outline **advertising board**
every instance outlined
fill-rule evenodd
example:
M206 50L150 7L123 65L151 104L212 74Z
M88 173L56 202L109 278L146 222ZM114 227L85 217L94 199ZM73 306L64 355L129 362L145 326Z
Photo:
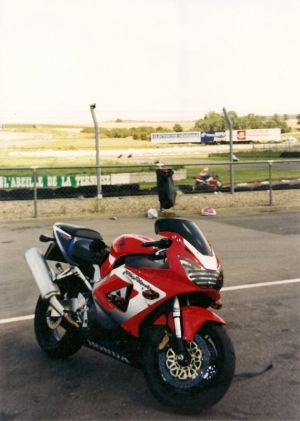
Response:
M229 142L230 140L229 130L224 131L215 131L193 132L180 132L158 133L151 133L151 143L162 143L166 144L177 143L218 143ZM233 130L233 142L279 142L281 141L281 129L277 128L270 129L249 129Z
M49 176L36 176L36 187L40 188L45 187L68 187L91 186L97 184L97 180L96 176L78 175L65 176L55 175ZM30 188L34 188L34 181L33 176L0 176L0 189ZM101 178L101 184L112 184L111 179L111 175L102 175Z
M205 132L201 132L201 142L206 143L220 143L225 141L225 131L207 131Z
M177 143L200 143L201 141L201 133L199 132L170 132L168 133L152 133L151 136L151 143L157 143L155 144L162 143L166 144Z
M281 128L273 128L271 129L251 129L237 130L233 130L233 141L236 142L277 142L281 141ZM229 129L226 132L226 142L229 142L230 138L229 137Z

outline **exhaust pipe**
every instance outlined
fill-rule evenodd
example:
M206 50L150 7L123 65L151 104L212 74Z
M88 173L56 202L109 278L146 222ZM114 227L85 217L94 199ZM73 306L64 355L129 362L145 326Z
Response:
M69 323L77 328L81 327L80 326L77 322L73 320L65 310L64 308L55 295L54 295L50 297L49 303L52 307L58 314L66 319Z
M66 312L64 308L57 298L56 296L61 294L58 286L53 282L52 278L52 274L50 269L40 249L39 248L33 247L25 252L25 258L35 281L39 290L41 296L43 300L49 300L49 303L59 315L64 317L69 323L78 328L79 324L72 319Z
M59 295L60 291L57 285L53 282L52 278L52 274L50 269L42 254L41 250L35 247L33 247L25 252L25 258L35 281L39 290L41 297L46 300L55 295Z

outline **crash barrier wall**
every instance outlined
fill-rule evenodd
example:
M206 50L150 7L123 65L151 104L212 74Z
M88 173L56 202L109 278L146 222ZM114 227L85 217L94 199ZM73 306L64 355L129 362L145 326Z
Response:
M157 169L152 165L120 165L118 166L98 166L83 167L79 166L37 167L0 167L0 201L27 200L34 200L34 216L37 217L38 201L42 199L85 198L97 197L97 181L96 172L99 167L102 173L100 180L101 197L159 195L159 184L157 178ZM166 168L174 169L172 173L172 180L177 193L186 194L212 193L217 190L224 192L256 191L269 190L269 203L272 207L272 191L282 189L300 189L300 159L286 159L277 161L214 162L199 162L170 164ZM229 171L233 166L233 175L236 168L243 168L247 173L252 168L260 168L264 170L264 181L255 183L240 182L236 184L233 179L233 190L230 184L223 185L219 188L210 187L205 184L197 184L193 176L188 175L190 166L199 168L199 173L205 167L216 169L216 167L225 167ZM273 168L282 168L282 173L292 167L295 171L296 176L291 180L284 179L278 180L273 180Z

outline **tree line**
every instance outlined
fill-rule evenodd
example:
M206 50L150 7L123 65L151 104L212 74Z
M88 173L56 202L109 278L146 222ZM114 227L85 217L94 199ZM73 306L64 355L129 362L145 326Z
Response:
M284 114L283 118L276 114L270 117L262 116L251 113L245 116L239 117L235 111L229 111L228 113L231 118L234 130L280 128L282 133L287 133L291 131L291 128L287 125L288 116ZM151 133L182 132L183 128L180 124L176 123L173 127L173 129L165 128L161 126L155 127L145 126L128 128L114 128L110 129L104 128L100 128L101 137L106 138L122 138L131 137L135 140L143 140L148 141L151 137ZM228 124L224 115L224 114L213 112L208 113L202 118L196 121L194 127L193 127L187 131L224 131L228 129ZM94 128L90 127L82 129L82 133L94 133ZM116 124L123 121L121 119L117 119ZM297 117L300 125L300 113Z
M234 130L255 129L263 129L280 128L282 133L287 133L291 131L291 129L287 123L288 116L286 115L282 118L277 114L272 115L274 116L268 117L262 116L251 113L245 116L239 117L235 111L229 111L228 113L232 121L233 127ZM223 131L228 129L228 125L224 114L219 114L215 112L210 112L204 116L204 118L197 120L195 124L195 130L204 131Z
M135 128L135 127L127 129L128 128L115 128L109 129L105 128L101 128L101 126L99 130L102 138L124 138L131 137L135 140L143 140L148 141L151 137L151 133L155 133L162 132L160 133L172 132L173 130L159 126L159 127L142 126ZM90 127L82 128L82 133L94 133L94 128Z

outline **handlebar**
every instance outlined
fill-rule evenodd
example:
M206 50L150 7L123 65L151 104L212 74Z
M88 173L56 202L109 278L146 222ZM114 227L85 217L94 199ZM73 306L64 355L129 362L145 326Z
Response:
M172 242L173 241L167 238L163 238L157 241L146 242L142 243L142 247L151 247L149 246L157 247L162 249L164 248L168 248L171 246Z

